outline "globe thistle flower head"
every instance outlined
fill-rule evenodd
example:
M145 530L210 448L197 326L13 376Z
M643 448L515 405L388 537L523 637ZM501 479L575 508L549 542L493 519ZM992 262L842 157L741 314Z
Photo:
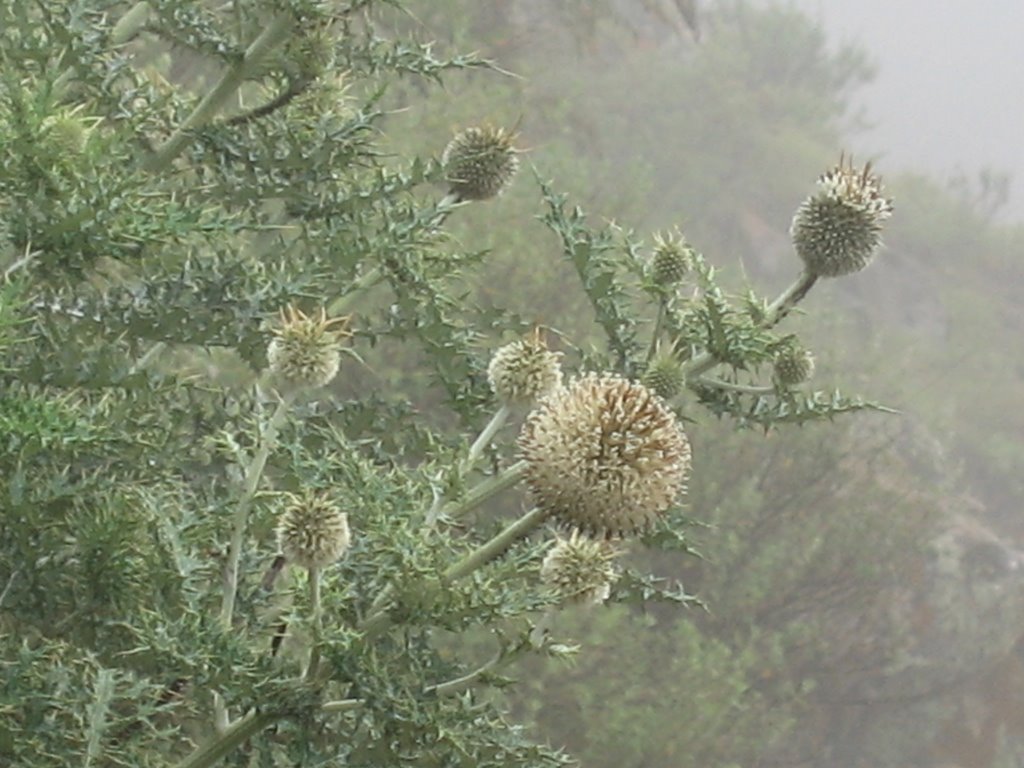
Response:
M550 351L538 328L531 336L500 347L494 354L488 366L488 380L493 391L505 404L528 403L536 400L561 384L562 376L560 364L561 353Z
M484 126L468 128L456 134L444 149L441 160L445 167L450 193L460 201L476 201L490 199L501 193L508 185L518 169L519 163L516 150L513 146L515 135L500 128Z
M674 286L683 280L693 267L693 251L682 236L677 232L659 233L654 236L655 245L651 265L651 275L656 284L665 288Z
M548 393L526 419L517 443L527 466L525 478L536 504L566 529L577 529L601 539L640 533L666 513L683 490L690 465L690 444L676 417L660 397L646 387L612 374L601 375L590 373Z
M791 235L795 249L809 272L820 277L838 277L861 270L869 264L881 245L881 226L892 213L892 200L883 196L880 178L871 172L870 163L858 170L842 157L838 165L821 176L817 182L818 190L804 201L796 212L791 227Z
M574 530L567 539L559 537L542 562L540 576L543 583L550 591L564 602L593 604L601 604L609 597L611 585L619 578L614 563L617 553L607 542L591 539Z
M273 331L274 335L267 352L269 367L276 379L287 388L294 389L315 388L327 385L339 371L343 340L351 335L346 328L351 316L327 319L325 309L310 317L292 305L281 311L281 325Z
M279 547L288 562L310 569L318 569L334 563L342 557L350 545L351 535L346 515L327 494L305 491L291 496L279 519L277 533Z
M681 392L685 383L685 376L680 355L673 348L663 349L659 346L652 357L641 379L641 383L660 397L666 400L672 399Z
M774 359L774 380L779 388L786 389L803 383L810 379L813 374L815 366L814 358L811 352L795 344L791 344L783 347L776 352Z

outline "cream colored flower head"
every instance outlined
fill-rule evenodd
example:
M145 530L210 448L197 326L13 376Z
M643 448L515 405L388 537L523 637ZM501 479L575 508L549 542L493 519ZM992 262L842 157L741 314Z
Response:
M540 570L540 577L545 586L564 602L595 604L600 604L609 598L611 587L619 576L614 564L617 553L608 542L591 539L574 530L568 538L558 538L545 557Z
M286 389L309 389L324 386L332 380L339 370L342 351L342 342L351 335L346 327L350 317L335 318L328 320L324 309L313 316L308 316L292 305L281 311L281 325L273 331L274 335L267 352L269 367L277 382Z
M525 477L536 504L566 529L578 529L599 538L626 536L644 531L667 512L685 488L691 457L690 444L676 417L663 400L646 387L612 374L590 374L577 378L543 398L526 419L519 438L519 449L528 466Z
M279 519L277 530L279 547L288 562L310 569L321 568L334 563L342 557L350 545L351 537L347 516L326 493L305 491L291 496Z
M859 271L868 265L880 248L882 223L892 214L892 200L884 197L880 178L872 173L869 163L859 170L842 158L838 165L821 176L817 182L818 190L805 200L796 212L791 227L791 236L796 251L810 273L822 277L836 277Z
M538 330L528 337L501 347L495 352L488 367L488 378L491 388L502 402L512 404L533 402L561 384L562 374L560 363L561 353L550 350Z

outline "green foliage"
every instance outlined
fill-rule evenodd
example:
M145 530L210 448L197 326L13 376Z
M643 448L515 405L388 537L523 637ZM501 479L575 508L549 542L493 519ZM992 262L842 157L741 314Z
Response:
M570 760L509 725L495 690L509 686L502 669L529 656L572 657L575 647L541 631L556 606L536 578L545 548L535 510L508 524L519 499L497 498L522 476L508 432L473 437L497 409L485 375L489 350L551 313L572 374L596 368L638 377L661 344L680 352L685 388L670 405L692 419L697 406L757 426L820 420L866 406L840 395L773 391L765 365L784 338L775 327L803 294L772 304L754 293L733 296L704 257L694 250L692 280L673 292L653 282L647 248L617 223L599 225L554 184L523 180L499 201L455 204L440 193L449 116L439 84L455 80L457 100L502 76L489 62L419 41L421 30L391 2L210 4L173 0L139 4L0 0L0 254L4 282L0 296L0 597L5 715L20 707L0 729L0 760L24 765L283 765L337 762L352 765L559 766ZM641 651L615 661L617 671L583 694L591 739L579 749L619 760L739 761L785 732L797 705L773 721L765 710L780 697L789 705L808 689L795 671L768 692L751 683L764 666L792 666L793 625L715 633L696 613L663 619L660 612L693 604L695 590L631 563L614 589L615 608L592 620L599 637L645 606L668 631L636 638L661 657L678 647L668 699L692 703L684 729L636 731L644 747L615 735L639 718L653 727L665 702ZM832 134L842 91L865 73L854 56L830 60L801 16L737 5L717 13L722 41L693 63L673 63L669 73L708 99L708 117L736 127L730 142L769 141L746 124L755 110L784 125L815 121L813 151L773 158L810 166ZM337 316L354 311L352 347L331 387L283 397L271 389L266 348L286 306ZM290 492L329 490L348 514L353 546L336 566L306 571L277 558L276 523ZM687 210L725 217L766 196L782 210L773 172L726 153L695 167L690 182L727 179ZM791 37L824 71L783 63L798 85L752 105L741 98L712 99L724 77L752 86L773 41L749 38L746 24ZM664 89L653 81L634 95L652 136L683 130L682 151L710 128L664 104ZM642 200L662 179L657 161L629 167L630 194L605 185L594 206L650 218L668 215ZM561 118L570 128L537 163L582 185L591 171L575 155L588 114L563 101ZM784 563L798 562L802 579L828 563L796 558L783 534L752 561L780 596L797 589ZM690 556L693 523L676 508L642 541L668 558ZM710 573L700 583L729 611L740 601ZM562 58L555 78L602 94ZM706 548L737 558L742 542L728 536ZM627 114L600 103L608 124L621 133ZM465 15L467 27L501 9L491 4ZM518 98L508 80L498 80L506 111ZM431 10L450 19L465 3L443 3ZM603 67L603 85L619 83L617 67ZM467 97L467 121L487 112ZM611 665L609 650L600 648L590 664ZM696 517L727 508L700 503ZM735 749L721 746L737 726ZM490 661L471 662L484 645Z

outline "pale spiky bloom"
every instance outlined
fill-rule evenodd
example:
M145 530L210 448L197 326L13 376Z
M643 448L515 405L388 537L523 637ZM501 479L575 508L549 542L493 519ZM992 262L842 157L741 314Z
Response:
M892 200L884 197L880 178L871 172L870 163L858 170L842 158L838 165L821 176L817 182L818 190L804 201L796 212L791 227L791 236L797 253L811 274L821 277L836 277L859 271L868 265L880 247L882 222L892 214Z
M801 384L808 380L813 374L815 365L813 354L809 351L795 344L790 344L778 350L774 358L774 378L777 385L782 388L787 388Z
M641 383L653 391L660 397L667 400L672 399L680 393L685 383L685 376L682 366L682 359L678 352L670 347L664 348L659 345L648 364L644 373L641 378Z
M484 126L465 129L454 136L444 150L441 160L445 167L450 193L461 201L490 199L501 193L508 185L518 169L519 163L513 143L515 136L501 128Z
M609 538L641 532L666 513L683 490L690 465L690 444L674 413L648 388L612 374L601 375L590 373L547 395L527 418L519 438L519 447L527 464L526 479L536 504L569 530L575 528L599 537Z
M267 354L270 370L282 385L288 388L302 389L324 386L332 380L339 370L343 340L351 335L345 327L351 317L327 319L325 310L321 309L316 315L308 316L292 305L281 311L281 325L273 331L274 337L268 348Z
M607 542L591 539L574 530L568 538L559 537L542 562L540 576L543 583L563 601L596 604L602 603L609 597L611 585L619 578L614 563L617 553Z
M305 491L290 496L289 502L280 516L277 528L277 536L280 549L287 561L309 569L322 568L339 560L349 548L351 537L347 516L326 493Z
M501 347L495 352L488 367L488 379L493 391L504 403L528 403L538 399L561 384L562 376L560 365L561 352L551 352L538 330L530 336Z
M651 265L651 273L654 281L658 286L671 287L680 282L689 272L693 266L693 251L679 232L655 233L654 240L654 250Z

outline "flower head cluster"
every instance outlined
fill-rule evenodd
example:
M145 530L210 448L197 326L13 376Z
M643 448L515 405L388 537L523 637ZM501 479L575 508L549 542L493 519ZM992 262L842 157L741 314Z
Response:
M776 352L774 359L774 379L777 385L783 389L799 385L808 380L813 375L815 364L813 354L809 351L795 344L791 344L783 347Z
M350 317L327 319L324 309L314 316L308 316L292 305L281 312L281 326L274 330L274 337L267 350L269 367L276 379L285 387L294 389L315 388L327 385L339 371L343 340L352 334L345 329Z
M818 190L804 201L796 212L791 227L791 235L796 251L809 272L820 277L836 277L859 271L868 265L881 245L881 225L892 213L892 200L884 197L880 179L871 172L870 163L859 169L842 159L838 165L821 176L817 182Z
M567 539L559 537L544 559L540 571L541 581L563 601L596 604L602 603L609 597L611 585L619 578L614 563L616 552L607 542L591 539L574 530Z
M322 568L339 560L349 548L351 537L347 517L327 494L305 491L291 497L279 519L277 530L279 546L287 561L309 569Z
M562 376L560 365L561 353L550 351L538 331L531 336L501 347L495 352L488 367L488 379L493 391L504 403L527 403L536 400L561 384Z
M486 126L465 129L454 136L443 151L442 158L450 191L459 201L484 200L495 197L505 189L518 169L519 163L513 143L515 136L503 129Z
M664 234L655 234L654 239L655 245L651 265L652 278L657 285L664 287L672 287L679 283L693 269L693 251L680 234L672 232Z
M674 413L649 388L612 374L599 375L591 373L576 379L546 396L526 419L519 438L519 448L527 464L526 480L536 504L567 529L575 528L598 537L608 538L640 533L668 511L685 485L691 458L690 444Z

